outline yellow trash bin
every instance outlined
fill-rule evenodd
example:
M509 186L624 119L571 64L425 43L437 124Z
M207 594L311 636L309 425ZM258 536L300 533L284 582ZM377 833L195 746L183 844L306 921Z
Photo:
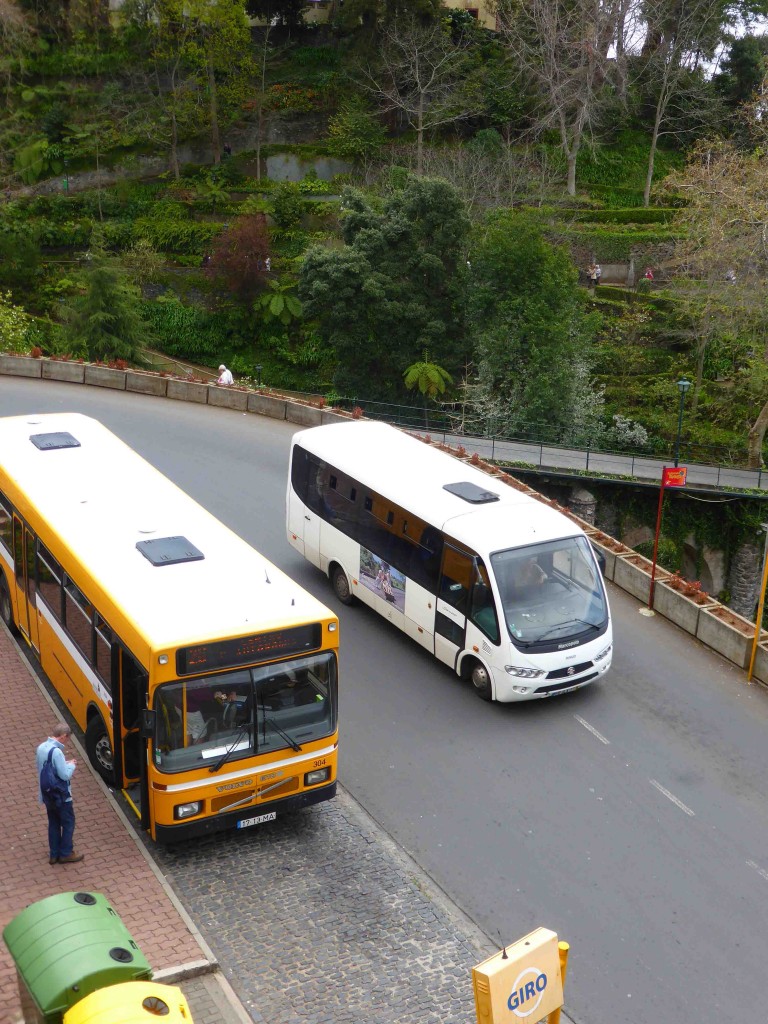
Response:
M92 993L80 1001L63 1016L63 1024L152 1024L160 1017L164 1024L194 1024L188 1004L180 988L153 982L132 981L109 986Z

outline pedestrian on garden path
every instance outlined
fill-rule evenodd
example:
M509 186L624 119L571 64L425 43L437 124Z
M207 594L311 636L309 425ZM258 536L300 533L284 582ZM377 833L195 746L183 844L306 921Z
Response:
M588 276L588 288L593 291L595 289L599 279L598 272L598 267L594 262L589 265L587 272Z
M234 382L233 376L230 370L222 363L219 367L219 372L220 374L217 380L217 384L225 386L231 386Z
M38 746L36 753L36 763L39 787L38 801L46 807L48 820L49 864L74 863L84 860L84 855L76 852L73 847L73 839L75 827L75 817L70 785L70 781L77 767L76 758L67 760L64 753L64 744L71 738L71 729L66 723L60 722L55 725L50 736ZM63 792L61 800L44 796L40 784L41 772L50 758L53 771L63 784Z

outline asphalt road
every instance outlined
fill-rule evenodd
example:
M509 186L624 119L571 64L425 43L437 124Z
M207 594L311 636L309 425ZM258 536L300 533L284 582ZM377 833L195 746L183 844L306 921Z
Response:
M506 943L542 924L572 943L566 998L572 1016L591 1024L763 1019L762 971L768 936L768 822L764 792L768 763L768 694L746 684L742 674L663 620L640 617L636 601L612 588L616 651L613 671L603 684L560 698L525 705L489 706L409 640L362 606L341 609L341 782L487 933ZM286 544L283 520L286 459L292 425L224 411L70 385L0 378L0 415L65 410L95 415L308 589L332 604L328 583Z

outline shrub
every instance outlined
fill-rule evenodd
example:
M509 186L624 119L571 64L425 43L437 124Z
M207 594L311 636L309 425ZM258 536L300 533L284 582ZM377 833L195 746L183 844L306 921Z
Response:
M292 84L276 84L267 89L266 103L267 109L289 111L303 113L310 113L320 108L321 104L320 94L315 90Z
M297 226L300 222L304 212L304 203L299 186L295 182L282 182L274 189L272 197L272 211L275 222L282 229L289 229Z

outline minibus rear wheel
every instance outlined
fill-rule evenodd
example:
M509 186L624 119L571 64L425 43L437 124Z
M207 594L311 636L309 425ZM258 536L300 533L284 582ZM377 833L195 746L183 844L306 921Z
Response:
M337 597L343 604L348 605L352 604L353 598L347 575L343 568L334 562L330 570L330 576L333 589Z

